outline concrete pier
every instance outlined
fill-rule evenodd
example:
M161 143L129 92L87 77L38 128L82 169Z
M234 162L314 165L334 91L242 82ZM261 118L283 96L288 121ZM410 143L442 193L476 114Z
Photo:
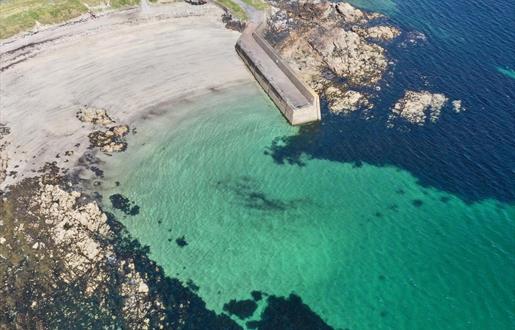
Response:
M260 35L258 25L250 22L235 46L238 53L264 90L274 102L287 120L293 125L297 125L321 120L319 96L304 82L295 73L280 57L270 44Z

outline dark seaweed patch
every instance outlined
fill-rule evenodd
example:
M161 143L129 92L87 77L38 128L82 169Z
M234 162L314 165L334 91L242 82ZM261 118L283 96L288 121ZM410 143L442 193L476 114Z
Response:
M267 306L262 313L260 321L248 322L247 326L252 329L269 330L277 329L286 330L309 330L316 329L318 330L333 329L328 325L314 312L309 307L309 306L303 303L300 297L294 294L290 294L288 298L272 296L268 297L267 302Z
M255 290L251 292L251 294L252 298L256 301L260 301L261 300L263 295L262 296L262 292Z
M257 308L257 305L255 301L249 299L243 300L238 301L234 299L223 305L224 312L225 311L232 315L235 315L241 319L243 319L251 317Z
M113 207L120 210L126 214L129 215L135 215L139 214L139 209L140 209L138 205L136 205L127 198L120 194L114 194L109 197Z
M450 201L450 197L446 196L444 196L440 198L440 201L444 203L448 203Z
M233 193L243 205L248 208L264 211L285 211L289 209L295 208L302 204L307 202L309 200L303 199L284 200L273 198L262 191L259 186L258 182L252 178L247 176L243 176L236 179L230 179L218 181L215 185L220 189Z
M182 236L176 239L176 243L180 248L184 247L188 245L187 241L185 240L185 236Z
M260 327L260 322L258 321L248 321L246 324L247 328L250 329L258 329L259 325Z
M412 204L416 207L421 207L423 205L423 201L419 199L414 199L413 201L412 199Z
M104 171L99 168L95 166L91 166L90 169L97 177L101 177L101 179L104 175Z
M199 288L199 286L194 283L193 280L190 279L186 282L186 286L191 290L195 292L198 292Z

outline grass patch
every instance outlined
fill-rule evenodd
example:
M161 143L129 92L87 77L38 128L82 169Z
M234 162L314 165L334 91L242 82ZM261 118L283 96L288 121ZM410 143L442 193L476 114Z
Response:
M4 0L0 2L0 40L9 37L23 31L31 29L37 21L43 24L53 24L65 21L78 16L88 11L86 5L93 7L104 4L104 0L87 0L83 1L79 0ZM111 0L110 3L111 8L118 8L139 3L139 0Z
M228 9L235 17L241 20L245 20L248 18L244 10L237 4L231 0L215 0L217 4L218 4L223 7ZM246 0L249 1L253 1L251 0Z
M245 3L259 10L263 10L267 8L267 4L264 1L260 0L241 0Z

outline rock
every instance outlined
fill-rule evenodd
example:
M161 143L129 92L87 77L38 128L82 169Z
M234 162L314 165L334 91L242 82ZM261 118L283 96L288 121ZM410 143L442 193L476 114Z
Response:
M405 95L398 101L396 103L392 109L391 119L398 117L402 118L411 123L419 125L423 125L426 121L428 119L434 122L440 117L441 110L447 101L448 100L445 95L437 93L431 93L427 91L422 91L418 92L414 91L406 91Z
M364 86L376 84L381 78L387 66L387 61L384 53L384 49L377 45L368 43L355 32L340 29L336 29L321 31L311 36L310 41L312 46L322 57L324 62L336 76L344 78L352 85L360 86Z
M344 19L347 23L356 23L360 21L365 19L365 17L364 13L360 10L345 2L344 2L336 4L336 9L340 15L342 15Z
M344 92L341 88L337 88L333 86L326 89L325 94L328 100L330 111L334 113L337 113L354 111L361 107L365 108L369 108L370 104L367 99L365 95L359 92L350 90Z
M3 245L6 241L7 240L3 237L0 237L0 244L2 244Z
M388 26L374 26L364 30L366 32L361 35L366 38L370 38L383 41L389 41L394 39L400 35L400 30L394 27Z
M226 10L225 11L223 15L222 13L222 21L225 25L226 28L232 30L236 31L241 32L245 29L246 25L246 23L234 17L231 13Z
M341 90L340 100L328 98L333 110L337 112L351 110L357 107L368 106L367 101L387 70L389 63L385 49L372 41L378 38L382 41L397 35L399 31L395 27L383 26L374 29L368 26L371 21L382 17L382 15L368 12L355 8L347 3L333 4L327 1L300 1L271 1L272 5L276 6L267 20L267 26L264 32L265 37L293 69L297 71L298 75L320 94L324 93L328 96L326 89L333 86ZM357 89L368 90L367 94L350 91ZM356 102L361 104L355 107Z
M91 107L82 107L77 113L76 115L79 120L83 122L90 123L97 125L105 126L115 123L109 116L105 110Z
M115 134L112 129L107 131L94 131L88 135L90 142L92 146L98 147L104 152L109 153L125 151L127 147L127 143L123 138L123 134L122 136Z
M462 105L462 101L460 100L454 100L453 102L452 100L452 105L455 112L458 113L465 110Z
M141 281L140 281L138 285L138 289L137 289L139 293L148 293L149 289L147 284L145 282Z
M207 3L207 1L205 0L185 0L185 2L186 2L193 5L203 5Z
M128 125L120 125L110 128L110 130L115 136L122 137L127 135L129 131L129 129Z
M345 23L352 24L360 23L361 24L365 24L372 20L378 19L383 17L383 15L376 13L366 12L354 7L350 4L345 2L340 2L335 7L337 12L342 16Z

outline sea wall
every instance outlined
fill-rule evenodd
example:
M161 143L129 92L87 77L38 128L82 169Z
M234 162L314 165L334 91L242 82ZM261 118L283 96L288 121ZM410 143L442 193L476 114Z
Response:
M268 42L258 33L255 25L250 24L239 39L236 45L236 50L263 89L276 105L287 120L293 125L297 125L321 120L319 97L311 88L298 77L295 73L280 57Z

